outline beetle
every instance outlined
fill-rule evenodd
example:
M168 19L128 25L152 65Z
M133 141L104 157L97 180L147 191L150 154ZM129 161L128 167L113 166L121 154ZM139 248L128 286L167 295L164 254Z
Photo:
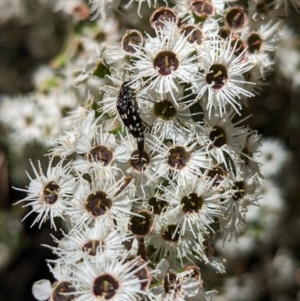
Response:
M139 154L139 160L141 161L142 157L142 153L144 149L144 130L148 125L144 122L140 116L136 101L136 96L134 91L130 85L130 81L125 81L122 85L118 96L116 106L119 114L124 124L132 135L136 138Z

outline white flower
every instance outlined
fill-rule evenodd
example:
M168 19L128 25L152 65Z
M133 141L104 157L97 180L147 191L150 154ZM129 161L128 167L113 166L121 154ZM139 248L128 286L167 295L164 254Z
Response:
M192 269L187 268L185 271L178 273L171 269L169 269L169 263L166 259L162 259L157 266L157 270L160 272L158 276L159 279L162 279L162 285L157 286L153 287L151 291L158 297L158 300L163 301L172 300L176 301L185 300L186 297L192 297L197 295L202 285L201 275L200 275L198 267L196 272L193 266L190 266Z
M78 227L73 229L67 234L63 233L64 237L60 240L53 237L54 241L59 245L56 247L48 246L59 258L53 262L59 261L63 264L73 264L77 262L79 263L84 257L88 255L90 261L95 262L103 255L111 257L116 257L124 253L124 245L122 244L125 240L125 237L120 236L116 230L112 230L102 222L97 221L91 228L84 223Z
M169 219L163 218L156 218L155 221L154 229L146 238L147 243L152 244L156 251L152 254L153 258L159 257L157 259L167 258L171 266L175 268L179 265L184 267L184 263L187 259L192 263L197 257L198 261L200 258L198 254L203 254L202 245L195 237L193 233L190 229L186 229L184 233L181 232L181 227L177 223L177 221Z
M147 78L142 89L142 92L146 92L150 89L154 89L159 93L165 93L169 92L173 95L173 91L179 91L177 84L181 81L190 83L197 72L196 56L193 55L194 47L188 41L188 36L186 37L179 33L179 29L176 24L172 23L168 31L158 28L155 29L156 37L152 38L149 34L145 46L135 46L137 51L132 55L137 59L133 62L133 66L126 67L136 73L132 77L132 82L135 82L144 78Z
M212 114L209 112L204 115L204 124L196 126L198 130L197 134L197 138L200 144L204 145L208 153L216 160L218 164L224 164L228 170L229 167L226 158L227 154L231 158L234 164L241 162L241 157L243 149L246 143L246 139L249 133L249 129L244 127L238 127L236 126L244 120L234 123L231 122L235 115L235 111L231 110L223 117L215 113L215 110L212 110Z
M266 139L262 139L261 143L261 147L259 148L260 154L255 154L254 158L258 163L262 164L261 169L262 174L267 177L273 176L280 171L283 166L286 162L288 158L288 153L283 144L281 140L277 139L268 138Z
M220 219L220 226L222 230L225 234L224 238L224 242L228 234L230 234L230 240L233 232L237 235L238 229L244 227L246 223L245 218L249 206L259 206L258 199L258 189L260 184L256 176L252 176L251 174L247 174L246 169L243 172L236 175L232 172L228 176L231 181L232 185L231 192L226 198L222 199L221 205L222 213L223 213Z
M257 24L253 22L255 26L246 27L244 31L242 32L241 37L247 47L247 53L248 57L251 61L256 62L256 66L260 67L260 72L263 77L266 74L265 69L269 69L273 63L273 61L269 53L274 51L277 45L278 39L278 31L280 23L279 22L269 21L270 22Z
M159 216L166 208L168 204L163 196L163 191L157 188L161 186L159 186L158 182L157 185L148 185L148 186L144 188L145 194L144 198L142 198L143 203L141 207L147 209L156 216ZM162 183L164 180L162 177L160 180Z
M213 107L217 108L221 116L226 112L229 105L239 114L239 109L241 109L241 105L238 100L243 96L250 97L254 95L243 88L244 84L249 83L244 79L243 74L253 68L254 64L253 62L247 60L243 60L243 52L237 57L233 54L237 45L231 46L231 40L217 40L215 39L205 45L198 51L202 54L199 60L199 70L196 77L193 81L193 85L197 94L199 99L203 98L202 102L206 105L206 110L209 110L209 116Z
M145 138L144 149L142 153L141 160L139 158L139 151L137 145L136 139L126 131L127 135L126 137L120 136L121 140L120 145L115 149L116 159L123 164L119 166L122 168L125 174L130 175L133 177L136 188L136 194L139 196L145 196L144 187L154 184L157 179L154 162L153 153L151 148L149 145L147 138L149 135L145 132Z
M164 189L166 201L174 207L166 212L167 216L177 222L178 226L183 234L188 228L193 234L197 238L198 232L202 232L204 228L210 228L210 224L214 223L214 218L220 216L221 214L219 202L220 196L216 191L211 189L212 186L215 180L205 176L199 178L195 176L191 179L187 180L185 184L181 183L177 185L172 184ZM196 227L198 231L194 231Z
M74 147L76 153L80 155L81 157L75 160L73 163L74 168L84 173L85 173L97 166L101 167L104 173L108 175L117 169L113 166L113 162L115 159L114 150L117 145L114 135L109 133L103 129L101 124L93 134L94 135L84 136L78 139Z
M32 208L30 212L23 218L24 219L34 212L39 213L31 225L39 222L39 226L50 218L51 227L53 227L56 231L56 226L53 218L58 216L64 219L63 215L64 215L70 200L75 182L75 178L70 175L71 170L70 163L63 167L63 161L61 161L54 167L52 167L52 159L47 168L46 176L43 172L39 161L39 170L37 171L31 161L30 162L36 178L32 179L26 171L28 177L31 181L27 189L14 188L17 190L27 192L28 196L16 203L27 202L23 207L31 206Z
M130 211L133 200L126 196L128 188L128 186L124 187L124 178L117 181L113 177L105 178L103 176L100 167L95 166L94 172L90 174L91 178L90 181L81 177L78 180L76 189L74 193L74 198L71 203L72 208L68 209L68 213L72 219L73 223L78 226L83 222L90 223L93 221L100 220L114 228L114 219L118 220L123 219L130 215Z
M202 169L210 169L210 160L206 157L206 153L197 142L194 136L181 135L183 136L177 136L178 140L166 144L164 143L154 136L147 138L148 142L155 154L153 161L155 173L156 177L170 177L175 180L176 179L183 182L195 176L202 175L203 173Z
M49 155L65 157L70 155L76 151L75 147L80 138L87 137L91 139L97 132L98 127L97 123L98 121L95 117L95 110L89 111L85 110L85 114L83 116L79 116L74 122L73 129L68 131L54 139L55 146L49 151Z
M29 94L24 96L17 96L13 98L9 97L5 97L1 104L0 113L0 121L6 124L9 132L9 136L11 140L11 146L16 150L21 150L26 144L34 142L39 142L45 145L46 139L46 135L44 130L45 122L42 121L47 118L47 114L37 103L34 98L34 94ZM55 107L56 115L54 120L55 124L52 124L52 128L57 129L56 121L60 119L60 113Z
M97 301L101 300L120 301L128 301L137 300L140 295L146 295L151 299L151 294L147 291L143 291L143 284L149 280L147 279L139 279L138 272L146 267L147 264L138 265L141 258L137 257L129 261L126 255L120 259L116 258L113 259L105 256L99 258L98 262L91 264L85 257L81 264L76 265L76 272L71 279L76 281L74 286L78 295L76 299L78 301Z
M143 93L138 99L140 104L141 112L141 116L144 121L148 123L151 127L151 133L155 136L159 138L159 140L170 139L175 140L175 136L193 122L191 118L191 114L188 108L195 102L193 101L185 101L185 97L183 95L183 89L179 89L178 92L174 92L172 97L172 93L165 93L161 94L154 91L149 91L144 97Z
M69 132L64 132L66 133L55 138L53 144L54 142L55 146L49 150L49 151L48 155L53 156L59 156L62 158L67 156L70 155L75 152L75 148L74 147L77 140L76 137L75 133L71 131L67 131Z

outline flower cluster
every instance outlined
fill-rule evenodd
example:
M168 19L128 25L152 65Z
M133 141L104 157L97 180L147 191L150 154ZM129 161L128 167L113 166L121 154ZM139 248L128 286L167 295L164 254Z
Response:
M246 223L248 209L258 205L258 197L263 176L256 158L259 145L259 134L242 124L246 120L240 118L242 106L251 97L260 91L265 75L270 72L280 24L272 18L272 12L262 20L254 18L252 10L226 1L193 0L189 1L177 1L168 7L158 7L149 18L155 35L144 34L138 30L126 30L119 45L108 43L96 45L97 35L89 39L81 37L78 50L82 68L74 82L94 99L79 113L73 112L71 128L56 137L49 153L51 160L46 174L32 165L35 176L26 189L18 189L29 193L22 201L38 214L33 223L42 223L48 219L55 230L58 216L67 222L67 232L60 241L54 237L56 247L49 246L58 257L50 263L57 282L51 286L45 279L35 284L33 291L36 298L55 300L62 296L77 300L109 300L116 301L145 299L150 300L205 300L205 293L201 290L203 281L198 266L202 263L211 265L217 272L225 272L223 261L213 256L212 237L215 233L222 233L224 239L233 237ZM102 1L90 1L94 11L101 10L104 19L113 5L109 0L105 8ZM142 1L138 1L140 14ZM157 1L147 1L150 6ZM100 95L95 92L98 87Z

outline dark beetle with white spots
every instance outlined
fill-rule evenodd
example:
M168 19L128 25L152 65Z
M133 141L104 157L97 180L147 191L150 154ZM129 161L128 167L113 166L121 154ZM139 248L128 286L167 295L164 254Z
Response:
M141 119L135 98L134 90L130 86L130 81L125 81L121 86L119 95L116 103L117 109L122 120L124 124L128 129L131 134L137 139L137 143L139 154L139 161L142 157L142 153L144 149L144 131L146 127L146 123Z

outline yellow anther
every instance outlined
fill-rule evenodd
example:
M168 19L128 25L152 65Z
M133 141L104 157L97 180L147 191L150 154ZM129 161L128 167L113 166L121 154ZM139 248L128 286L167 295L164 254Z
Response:
M220 70L215 74L212 76L215 78L222 75L222 71Z

